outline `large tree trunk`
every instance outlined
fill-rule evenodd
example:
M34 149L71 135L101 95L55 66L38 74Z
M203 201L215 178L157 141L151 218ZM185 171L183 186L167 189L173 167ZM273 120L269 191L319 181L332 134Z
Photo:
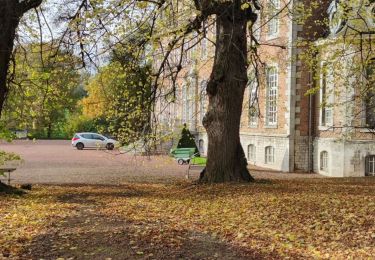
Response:
M240 123L244 93L247 82L247 62L246 31L247 19L239 15L235 12L227 11L226 13L217 17L217 27L216 50L215 59L212 73L207 87L207 91L209 98L209 108L203 120L203 124L207 132L208 138L208 159L206 168L200 179L201 182L215 183L220 182L247 182L253 180L247 168L247 161L242 147L240 141Z
M8 92L7 81L7 77L9 66L10 61L13 48L16 30L19 23L19 18L16 11L18 1L10 0L0 0L0 63L0 116Z
M40 5L43 0L26 0L22 1L16 0L0 0L0 117L5 102L8 91L7 82L8 73L10 61L13 49L16 32L20 19L25 12Z

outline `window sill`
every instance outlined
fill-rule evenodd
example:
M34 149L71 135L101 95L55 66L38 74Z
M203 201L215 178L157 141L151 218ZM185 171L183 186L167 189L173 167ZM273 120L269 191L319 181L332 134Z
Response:
M279 33L275 33L277 34L267 35L266 37L267 42L268 41L273 40L279 38Z
M277 129L278 128L277 124L275 125L265 125L264 128L267 129Z
M248 125L248 128L253 128L251 129L257 128L258 128L258 127L257 123L256 125Z
M256 162L253 160L247 160L248 165L249 164L256 165Z
M360 131L362 133L375 133L375 129L367 128L363 127L365 128L361 128Z
M332 126L324 126L320 125L319 127L318 125L318 130L323 131L333 131L333 130Z

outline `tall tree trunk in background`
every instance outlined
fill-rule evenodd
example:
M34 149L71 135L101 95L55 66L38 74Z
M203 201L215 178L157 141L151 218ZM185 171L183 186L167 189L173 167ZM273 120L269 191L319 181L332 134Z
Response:
M240 123L244 94L247 82L247 43L246 36L248 16L240 7L240 1L233 1L239 4L234 4L223 13L217 14L217 18L216 22L217 26L216 47L215 59L213 68L207 88L207 92L209 97L209 108L203 120L203 124L207 132L208 138L208 150L207 157L208 159L205 171L201 175L200 181L209 183L226 182L248 182L253 180L247 168L247 161L240 140Z
M25 13L32 8L39 6L42 2L42 0L25 0L21 1L17 0L0 0L0 117L5 102L8 91L7 80L9 68L10 61L13 49L16 32L20 20L24 13Z
M52 133L52 123L50 122L48 123L47 134L47 138L50 139L51 139Z

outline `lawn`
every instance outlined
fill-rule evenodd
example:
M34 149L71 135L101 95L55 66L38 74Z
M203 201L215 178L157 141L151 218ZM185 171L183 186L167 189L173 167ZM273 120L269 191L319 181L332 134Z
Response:
M193 164L205 166L207 161L207 158L205 157L195 157L191 159L191 163Z
M255 183L239 185L230 184L203 186L186 183L162 184L151 184L131 183L118 186L37 186L27 195L19 196L2 195L0 202L0 246L3 254L23 258L48 258L69 257L93 259L149 258L223 258L230 259L251 258L255 259L270 258L302 258L369 259L375 255L375 178L362 178L356 179L259 180Z

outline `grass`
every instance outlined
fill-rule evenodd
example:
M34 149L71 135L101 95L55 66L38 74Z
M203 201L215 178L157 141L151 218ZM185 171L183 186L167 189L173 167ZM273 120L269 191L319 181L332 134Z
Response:
M207 161L207 158L205 157L195 157L191 159L191 163L194 164L205 166Z
M190 248L182 258L191 258L198 255L197 248L191 245L191 237L197 234L203 234L211 239L233 247L236 252L256 258L267 258L369 259L375 256L375 178L362 178L360 179L321 179L260 181L250 184L193 185L186 183L164 184L147 184L135 183L116 186L38 186L28 194L21 197L5 196L0 199L0 242L3 253L20 257L26 248L39 253L38 258L56 249L56 258L60 256L82 258L81 250L90 250L104 259L115 254L117 249L139 258L157 258L174 257L173 252L186 248ZM111 237L102 231L106 224L109 228L126 226L126 231L109 232L117 235ZM52 237L60 232L69 238L69 245L65 245L61 237ZM116 249L107 250L111 245L124 242L128 243ZM89 228L95 230L87 240L83 239ZM204 251L210 252L210 244L205 245L203 240ZM77 216L81 218L83 224L92 219L86 227L78 221ZM42 241L54 241L50 247ZM36 239L42 235L51 234L41 240ZM95 242L99 237L105 237L105 241ZM30 241L41 241L31 246Z

